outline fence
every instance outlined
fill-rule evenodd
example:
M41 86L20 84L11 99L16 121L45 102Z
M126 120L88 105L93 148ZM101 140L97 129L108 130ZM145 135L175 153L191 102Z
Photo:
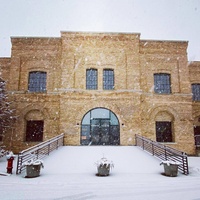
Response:
M136 146L138 146L142 148L144 150L150 153L154 156L162 160L166 160L178 162L181 164L178 167L179 171L186 175L189 174L187 153L182 152L177 150L173 148L160 144L159 143L146 138L142 136L136 135Z
M32 159L34 160L37 159L41 159L45 157L50 154L53 150L58 149L59 146L63 146L63 142L64 134L62 134L60 135L55 137L51 139L34 146L20 152L18 156L17 165L16 174L20 174L25 168L24 163Z

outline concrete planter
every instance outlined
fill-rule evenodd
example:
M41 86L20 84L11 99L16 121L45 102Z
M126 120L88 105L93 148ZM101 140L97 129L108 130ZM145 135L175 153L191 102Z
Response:
M181 163L170 161L164 161L160 164L164 166L164 172L166 176L175 177L177 176L178 172L178 167L180 164Z
M110 172L111 168L115 167L114 166L113 162L111 161L109 161L105 158L100 158L102 159L96 162L98 174L97 172L98 177L99 176L108 176Z
M110 172L110 164L106 165L108 164L100 164L98 167L98 175L101 176L108 176Z
M32 178L40 176L40 171L43 166L43 162L41 160L38 160L34 161L30 161L25 164L26 168L26 174L25 178Z

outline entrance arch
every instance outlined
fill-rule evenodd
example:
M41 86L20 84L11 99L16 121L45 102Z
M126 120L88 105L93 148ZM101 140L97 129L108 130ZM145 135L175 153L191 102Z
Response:
M84 145L119 145L120 143L120 133L119 122L117 116L111 111L107 109L103 108L96 108L91 110L85 114L82 120L81 127L81 144Z

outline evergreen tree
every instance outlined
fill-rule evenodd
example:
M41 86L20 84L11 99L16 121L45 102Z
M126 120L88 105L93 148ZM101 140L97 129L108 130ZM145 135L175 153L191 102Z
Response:
M6 82L4 81L0 78L0 141L2 141L2 138L5 133L7 129L11 128L13 123L16 118L16 116L14 116L14 109L11 108L11 102L8 101L8 96L6 90Z

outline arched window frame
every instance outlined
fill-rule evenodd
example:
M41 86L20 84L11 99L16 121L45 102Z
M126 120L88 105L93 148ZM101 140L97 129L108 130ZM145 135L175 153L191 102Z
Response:
M92 134L94 126L96 126L96 119L97 121L100 120L105 121L105 124L103 126L104 128L107 127L108 124L107 124L109 120L109 134L110 136L109 145L119 145L120 143L120 126L119 121L116 115L110 110L105 108L99 107L98 107L89 111L83 116L81 124L81 144L84 145L93 145L92 140L93 135ZM101 108L103 112L99 113L97 112L101 111ZM107 145L109 143L105 144L107 143L103 144L103 145ZM94 144L97 145L99 144Z

